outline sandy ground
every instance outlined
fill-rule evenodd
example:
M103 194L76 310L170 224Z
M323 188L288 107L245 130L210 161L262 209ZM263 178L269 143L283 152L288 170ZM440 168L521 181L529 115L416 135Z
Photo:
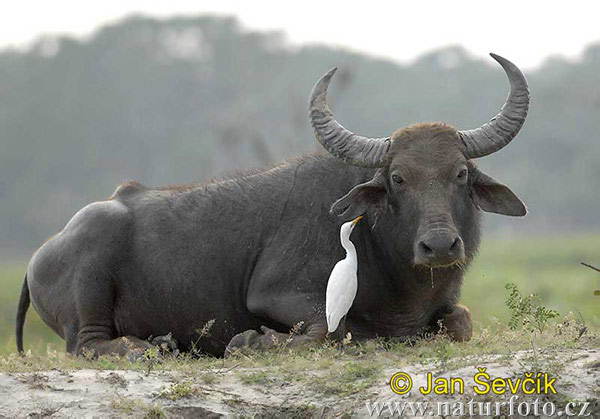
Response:
M354 417L370 416L365 402L414 401L449 401L468 400L474 396L470 386L479 366L485 366L490 376L513 377L534 369L536 365L531 365L531 351L516 352L515 358L491 357L483 363L478 360L469 366L446 373L426 364L403 367L402 371L410 374L413 379L413 391L407 396L397 396L390 390L389 378L399 370L392 365L385 369L373 386L357 394L345 397L320 395L310 388L310 380L297 383L276 382L266 385L242 384L239 380L241 369L225 372L218 382L208 384L183 378L176 373L152 372L148 375L141 371L106 371L88 370L66 371L55 370L30 373L0 374L0 414L9 417L119 417L127 416L142 417L163 413L169 417L213 417L237 415L284 417L334 417L347 413ZM590 417L600 417L598 398L600 394L600 349L589 349L553 354L563 366L558 376L556 387L561 397L555 401L559 409L570 400L590 400L595 411ZM462 377L466 383L464 395L425 397L414 390L425 384L427 371L438 377ZM173 384L186 381L194 391L172 400L164 395ZM310 373L319 374L318 370Z

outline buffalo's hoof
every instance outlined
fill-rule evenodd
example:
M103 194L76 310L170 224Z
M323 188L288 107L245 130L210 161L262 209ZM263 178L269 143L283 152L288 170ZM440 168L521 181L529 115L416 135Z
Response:
M170 334L155 337L151 340L151 344L159 347L162 352L171 354L176 357L179 353L178 344L177 340L172 337L171 332Z
M449 312L444 314L441 318L442 324L446 331L446 332L451 339L461 342L468 341L472 338L472 324L470 312L466 306L457 303Z
M262 334L254 330L247 330L234 336L227 346L223 356L228 357L241 348L262 349L274 348L274 347L278 346L280 337L281 336L287 337L288 336L277 332L262 325L261 328Z

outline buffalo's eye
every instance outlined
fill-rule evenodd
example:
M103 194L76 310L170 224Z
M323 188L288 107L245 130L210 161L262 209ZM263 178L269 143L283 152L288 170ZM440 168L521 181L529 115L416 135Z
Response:
M466 168L464 168L458 173L457 178L459 181L463 181L467 178L468 172Z
M392 180L397 184L402 184L404 182L403 178L399 175L397 174L393 174L392 176Z

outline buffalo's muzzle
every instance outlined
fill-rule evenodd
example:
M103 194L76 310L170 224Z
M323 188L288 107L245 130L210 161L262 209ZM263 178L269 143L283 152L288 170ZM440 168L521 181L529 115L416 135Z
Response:
M462 240L456 232L448 231L443 232L438 232L427 234L418 241L415 246L415 265L423 265L434 268L448 266L458 263L464 259L464 245Z

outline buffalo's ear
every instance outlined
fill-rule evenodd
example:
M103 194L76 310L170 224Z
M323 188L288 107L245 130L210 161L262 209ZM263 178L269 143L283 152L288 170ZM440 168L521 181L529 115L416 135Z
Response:
M373 206L376 211L376 215L385 210L387 204L385 182L385 177L382 170L378 170L373 178L368 182L358 185L351 190L344 196L336 201L332 206L330 212L339 216L347 220L351 220L365 213L369 206Z
M506 186L502 184L475 168L471 168L470 172L472 197L476 205L482 210L488 212L511 216L523 216L527 214L527 209L523 202Z

